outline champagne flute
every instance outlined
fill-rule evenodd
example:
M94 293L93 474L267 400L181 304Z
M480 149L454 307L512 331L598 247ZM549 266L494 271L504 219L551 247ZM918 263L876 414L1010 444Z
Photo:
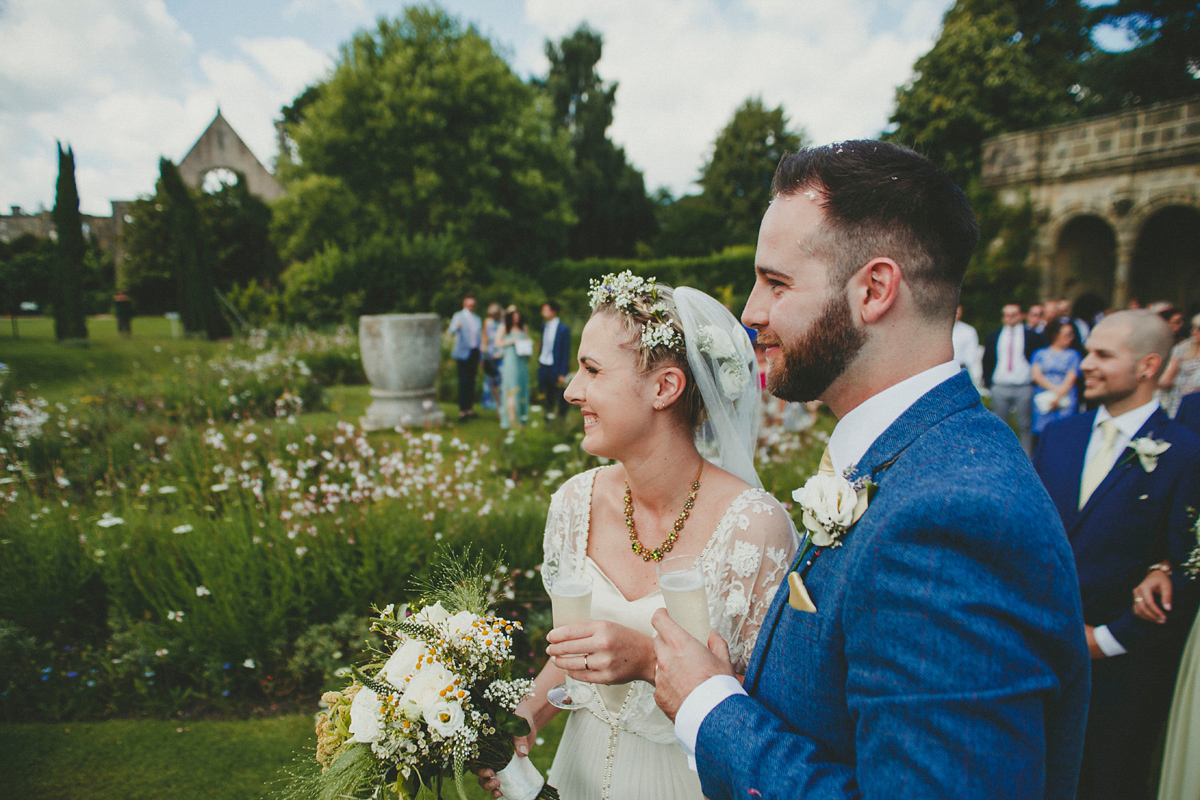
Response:
M553 622L555 627L585 622L591 619L592 580L590 576L583 574L564 577L559 577L550 590ZM568 677L565 682L550 689L547 693L547 700L556 707L567 710L575 710L585 707L594 696L593 690L585 684Z
M677 555L662 559L656 566L658 580L668 614L683 629L703 643L707 643L710 630L710 619L701 560L697 556Z

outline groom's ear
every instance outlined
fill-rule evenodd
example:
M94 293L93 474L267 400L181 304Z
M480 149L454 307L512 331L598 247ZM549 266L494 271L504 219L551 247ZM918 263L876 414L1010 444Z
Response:
M902 280L902 275L899 265L890 258L873 258L852 276L847 288L852 312L865 324L875 323L895 305L899 297Z

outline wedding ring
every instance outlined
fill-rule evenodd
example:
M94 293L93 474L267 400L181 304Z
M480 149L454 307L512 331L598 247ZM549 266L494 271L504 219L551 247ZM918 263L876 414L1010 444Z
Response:
M1135 603L1139 603L1143 602L1144 599L1139 596L1134 598L1133 602ZM585 665L586 663L586 658L585 660Z
M587 662L587 654L583 654L584 662L584 671L589 671L589 668Z

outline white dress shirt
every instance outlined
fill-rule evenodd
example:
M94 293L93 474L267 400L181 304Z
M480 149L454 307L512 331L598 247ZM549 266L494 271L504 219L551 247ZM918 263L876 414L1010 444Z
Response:
M539 360L540 365L553 366L554 362L554 342L556 337L559 324L558 317L554 317L547 321L543 329L542 345Z
M1099 408L1093 422L1093 428L1083 462L1086 466L1101 449L1103 436L1100 430L1100 424L1111 419L1117 426L1118 431L1114 439L1110 464L1106 473L1111 470L1134 437L1150 417L1161 406L1156 399L1148 403L1113 418L1105 405ZM1116 656L1128 652L1104 625L1094 627L1093 632L1097 645L1106 656Z
M849 467L857 463L879 436L909 408L932 389L958 374L961 368L958 362L950 361L915 375L876 394L846 414L837 424L829 439L828 450L835 473L842 474ZM747 693L735 677L728 675L711 677L693 690L680 706L675 719L675 732L692 768L696 770L695 749L699 728L705 717L721 702L729 696Z
M996 362L992 377L992 383L1007 386L1026 386L1032 382L1032 367L1025 355L1025 325L1004 326L999 334L996 343Z

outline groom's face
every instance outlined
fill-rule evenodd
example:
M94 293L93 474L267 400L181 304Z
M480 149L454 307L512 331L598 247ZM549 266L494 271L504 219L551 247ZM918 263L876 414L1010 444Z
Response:
M818 257L811 246L825 216L814 197L802 192L775 199L763 218L756 256L756 284L742 316L743 323L758 330L758 342L764 345L768 362L767 387L774 395L789 401L806 401L820 398L846 369L866 340L865 332L856 327L844 287L832 288L829 284L829 266Z

